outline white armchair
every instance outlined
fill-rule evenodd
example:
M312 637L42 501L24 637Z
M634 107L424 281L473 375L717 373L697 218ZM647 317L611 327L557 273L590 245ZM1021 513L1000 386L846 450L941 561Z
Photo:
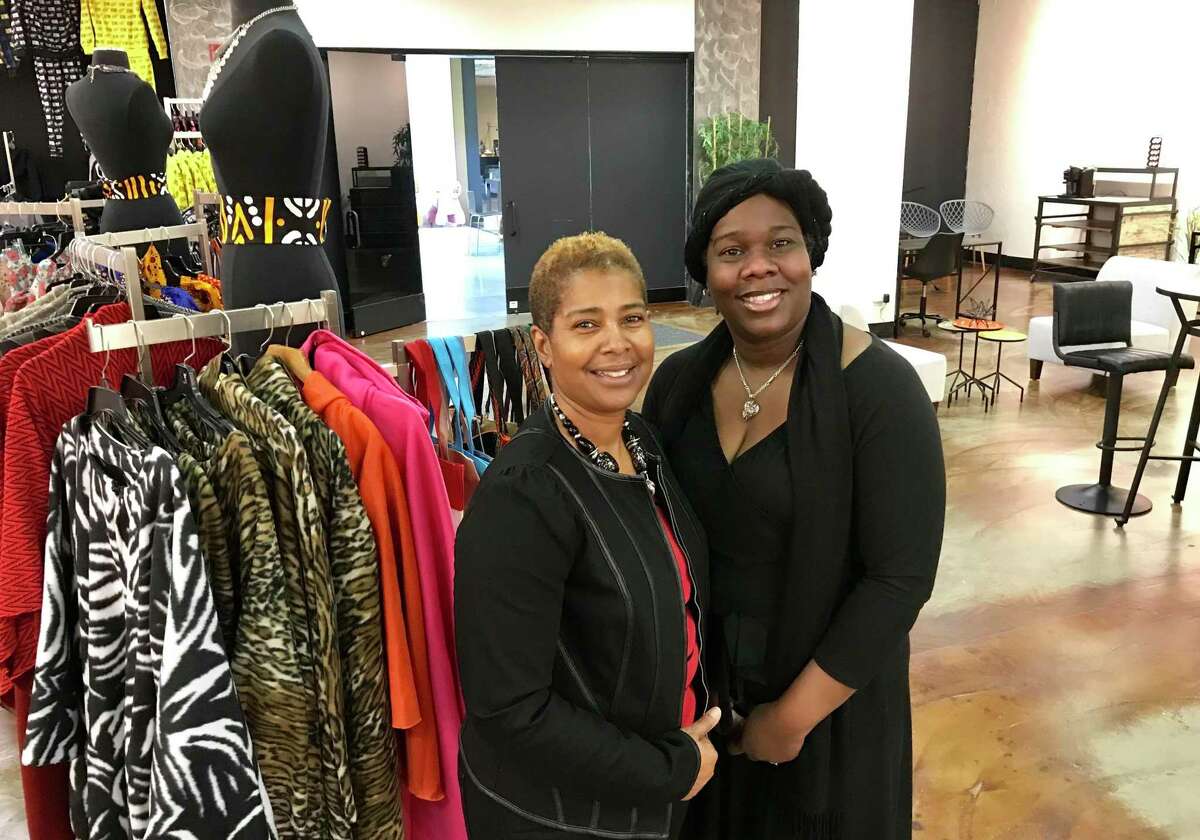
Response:
M1113 256L1105 263L1095 281L1129 280L1133 286L1131 333L1132 347L1164 352L1172 352L1180 329L1179 320L1169 299L1155 291L1157 286L1167 283L1200 283L1200 266L1135 257ZM1053 316L1040 316L1030 319L1028 334L1028 356L1030 363L1030 378L1037 381L1040 377L1043 363L1063 364L1052 348ZM1095 345L1097 346L1061 348L1066 352L1088 349L1099 349L1118 345ZM1184 309L1188 317L1195 317L1195 303Z
M884 341L914 367L932 403L940 403L943 399L947 369L946 359L943 354L905 345L894 341ZM845 324L864 331L869 331L868 318L861 307L854 304L836 300L836 291L825 287L820 292L834 313L838 314Z

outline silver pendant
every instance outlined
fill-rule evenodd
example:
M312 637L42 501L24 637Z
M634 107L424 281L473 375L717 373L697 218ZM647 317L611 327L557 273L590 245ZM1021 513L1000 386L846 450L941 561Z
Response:
M761 408L760 404L753 397L745 402L742 411L742 419L746 422L748 422L760 412Z

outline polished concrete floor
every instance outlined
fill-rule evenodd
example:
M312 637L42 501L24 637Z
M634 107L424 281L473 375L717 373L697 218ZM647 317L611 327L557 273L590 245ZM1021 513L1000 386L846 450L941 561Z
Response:
M1200 837L1200 478L1182 507L1170 503L1177 469L1168 463L1152 464L1142 488L1156 508L1119 531L1111 520L1074 513L1054 501L1058 485L1095 480L1104 392L1087 372L1047 365L1040 383L1028 385L1023 404L1009 385L988 414L977 399L940 408L949 492L945 543L936 590L912 633L915 772L914 837L934 840L1189 840ZM1050 285L1029 283L1024 273L1004 271L999 318L1019 330L1031 316L1050 312ZM442 321L361 340L363 348L382 361L390 360L389 338L462 334L505 324L501 315ZM1144 432L1163 378L1157 373L1127 379L1121 433L1132 435ZM17 837L9 823L19 811L8 720L0 720L0 837ZM1170 398L1158 445L1163 450L1179 448L1198 378L1188 372ZM654 308L657 322L701 333L716 323L713 313L670 304ZM901 340L944 352L957 363L958 340L935 330L928 340L911 326ZM1022 346L1004 353L1004 371L1023 384L1029 374ZM1128 482L1136 456L1120 455L1115 479ZM949 312L951 286L944 284L931 309ZM995 369L994 347L981 349L980 370ZM916 307L916 284L901 301L903 311Z

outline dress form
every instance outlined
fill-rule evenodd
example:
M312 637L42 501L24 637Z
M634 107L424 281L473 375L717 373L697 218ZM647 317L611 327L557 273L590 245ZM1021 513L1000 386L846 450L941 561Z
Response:
M97 69L70 85L66 94L67 107L106 177L113 180L165 171L167 155L173 135L173 125L152 87L133 73L107 72ZM101 220L101 232L117 232L162 226L181 225L183 221L177 205L169 194L134 200L111 200L106 203ZM125 51L99 47L93 54L93 66L130 67Z
M232 21L235 28L247 22L263 12L286 4L288 0L232 0L231 7Z
M320 198L327 138L330 95L326 70L313 40L296 12L284 11L259 20L232 50L201 112L201 128L211 153L218 188L222 196L292 198ZM252 307L256 304L319 297L321 291L338 288L335 276L323 247L304 245L224 243L222 251L222 280L226 305L232 308ZM232 10L235 27L280 4L266 0L234 0Z

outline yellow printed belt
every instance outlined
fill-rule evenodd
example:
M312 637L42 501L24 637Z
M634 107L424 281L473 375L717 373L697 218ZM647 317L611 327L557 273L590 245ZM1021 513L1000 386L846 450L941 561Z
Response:
M101 185L104 198L111 200L135 200L151 198L163 195L168 195L166 172L134 175L123 179L115 179L101 178Z
M321 245L326 241L328 216L332 203L331 199L258 197L246 196L238 197L226 195L221 198L221 221L220 234L222 243L274 245Z

